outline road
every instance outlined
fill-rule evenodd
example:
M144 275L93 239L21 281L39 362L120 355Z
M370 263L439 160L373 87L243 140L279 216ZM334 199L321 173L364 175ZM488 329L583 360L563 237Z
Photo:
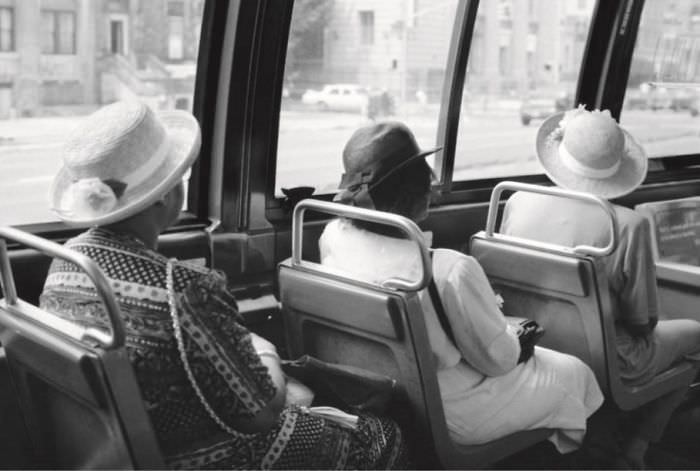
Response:
M34 118L0 123L0 224L14 224L44 222L56 219L47 208L47 197L50 181L60 165L61 140L78 121L74 118ZM335 190L342 174L342 147L356 128L368 122L364 117L350 114L293 111L282 113L278 145L277 188L307 185L316 186L318 194ZM473 179L540 172L534 156L534 143L538 122L523 127L518 120L517 110L511 115L502 113L463 116L459 132L455 165L455 180ZM686 113L639 111L630 111L623 114L622 124L644 143L650 156L700 152L700 118L692 118ZM415 132L420 146L426 148L434 146L437 129L437 117L428 112L423 115L415 115L404 120Z

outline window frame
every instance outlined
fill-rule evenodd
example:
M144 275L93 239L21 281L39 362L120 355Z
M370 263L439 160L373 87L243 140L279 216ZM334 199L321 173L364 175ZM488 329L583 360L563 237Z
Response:
M358 10L358 14L360 29L360 44L363 46L371 46L375 44L375 19L374 10Z
M245 105L256 109L255 129L250 130L257 142L239 150L244 153L240 163L229 165L230 169L224 175L232 175L240 184L236 191L240 199L231 198L224 206L236 210L229 212L227 227L238 230L261 230L288 224L291 218L290 204L286 199L275 195L275 186L281 95L287 42L292 18L293 0L284 0L275 4L276 15L261 14L258 18L259 34L283 34L285 39L273 45L259 39L247 58L256 65L244 82L264 78L265 84L257 87L267 89L268 95L264 98L251 96ZM618 119L640 16L643 0L598 0L594 6L578 77L575 100L591 108L608 108ZM441 182L436 186L439 196L433 206L453 204L488 202L493 186L504 180L551 185L545 174L503 177L462 181L452 181L456 143L464 81L479 0L459 1L444 85L436 142L444 148L436 154L436 168ZM689 170L684 166L688 159L666 158L666 171L650 173L643 185L652 189L673 183L680 186L699 177L700 171ZM320 200L332 200L333 193L312 195ZM275 17L278 23L274 26L266 24L265 18ZM261 1L257 8L263 10L268 7L270 1ZM262 118L269 119L265 124L258 124ZM259 154L264 154L264 158L258 161ZM683 170L673 170L676 165Z
M53 28L50 35L52 39L49 47L45 48L43 38L46 36L42 35L41 54L46 55L77 55L77 16L75 10L58 9L42 8L40 12L43 24L44 15L50 15ZM69 52L61 51L61 38L64 33L61 26L60 15L69 15L72 19L72 31Z

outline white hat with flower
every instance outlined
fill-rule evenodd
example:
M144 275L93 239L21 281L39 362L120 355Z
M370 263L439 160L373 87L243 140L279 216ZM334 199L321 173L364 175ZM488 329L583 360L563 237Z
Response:
M586 192L608 199L615 198L630 193L642 183L647 173L648 159L642 146L625 130L618 125L608 110L598 111L588 111L581 105L576 109L552 115L543 122L538 131L536 141L537 157L550 179L559 186L570 190Z
M50 202L52 210L68 225L83 227L110 224L134 215L156 202L179 182L198 156L201 140L199 124L190 113L178 110L155 113L146 105L138 101L120 101L101 108L86 118L76 131L68 138L63 151L63 165L54 179L50 189Z

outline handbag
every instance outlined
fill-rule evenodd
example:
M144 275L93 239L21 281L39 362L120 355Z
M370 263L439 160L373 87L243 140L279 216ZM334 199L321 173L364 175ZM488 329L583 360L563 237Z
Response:
M521 351L518 363L526 362L534 353L534 347L544 334L545 332L544 328L539 325L535 320L525 319L520 322L519 326L520 328L518 337L521 347Z
M376 414L384 414L391 399L396 389L396 380L387 376L369 371L362 368L323 361L310 355L305 355L295 360L282 360L281 365L284 373L298 380L314 391L313 406L330 406L354 413L370 412Z

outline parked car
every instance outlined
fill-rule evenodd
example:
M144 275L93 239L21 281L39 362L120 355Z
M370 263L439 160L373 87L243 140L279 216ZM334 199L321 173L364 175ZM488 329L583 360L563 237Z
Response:
M573 98L571 94L567 93L562 93L555 97L551 95L536 95L527 98L522 101L519 112L521 123L526 126L534 119L543 119L556 112L567 110L573 108Z
M320 91L308 89L302 96L302 103L315 106L320 110L325 111L329 110L338 111L351 111L364 112L367 108L369 95L366 89L358 85L352 84L327 84Z
M665 109L670 109L672 106L672 96L668 89L664 87L653 87L650 91L648 97L649 108L654 111Z
M635 110L646 110L649 106L648 91L641 90L635 87L633 88L629 88L626 90L623 105L624 109Z
M689 96L687 109L692 117L696 117L700 112L700 88L692 88L688 93Z

